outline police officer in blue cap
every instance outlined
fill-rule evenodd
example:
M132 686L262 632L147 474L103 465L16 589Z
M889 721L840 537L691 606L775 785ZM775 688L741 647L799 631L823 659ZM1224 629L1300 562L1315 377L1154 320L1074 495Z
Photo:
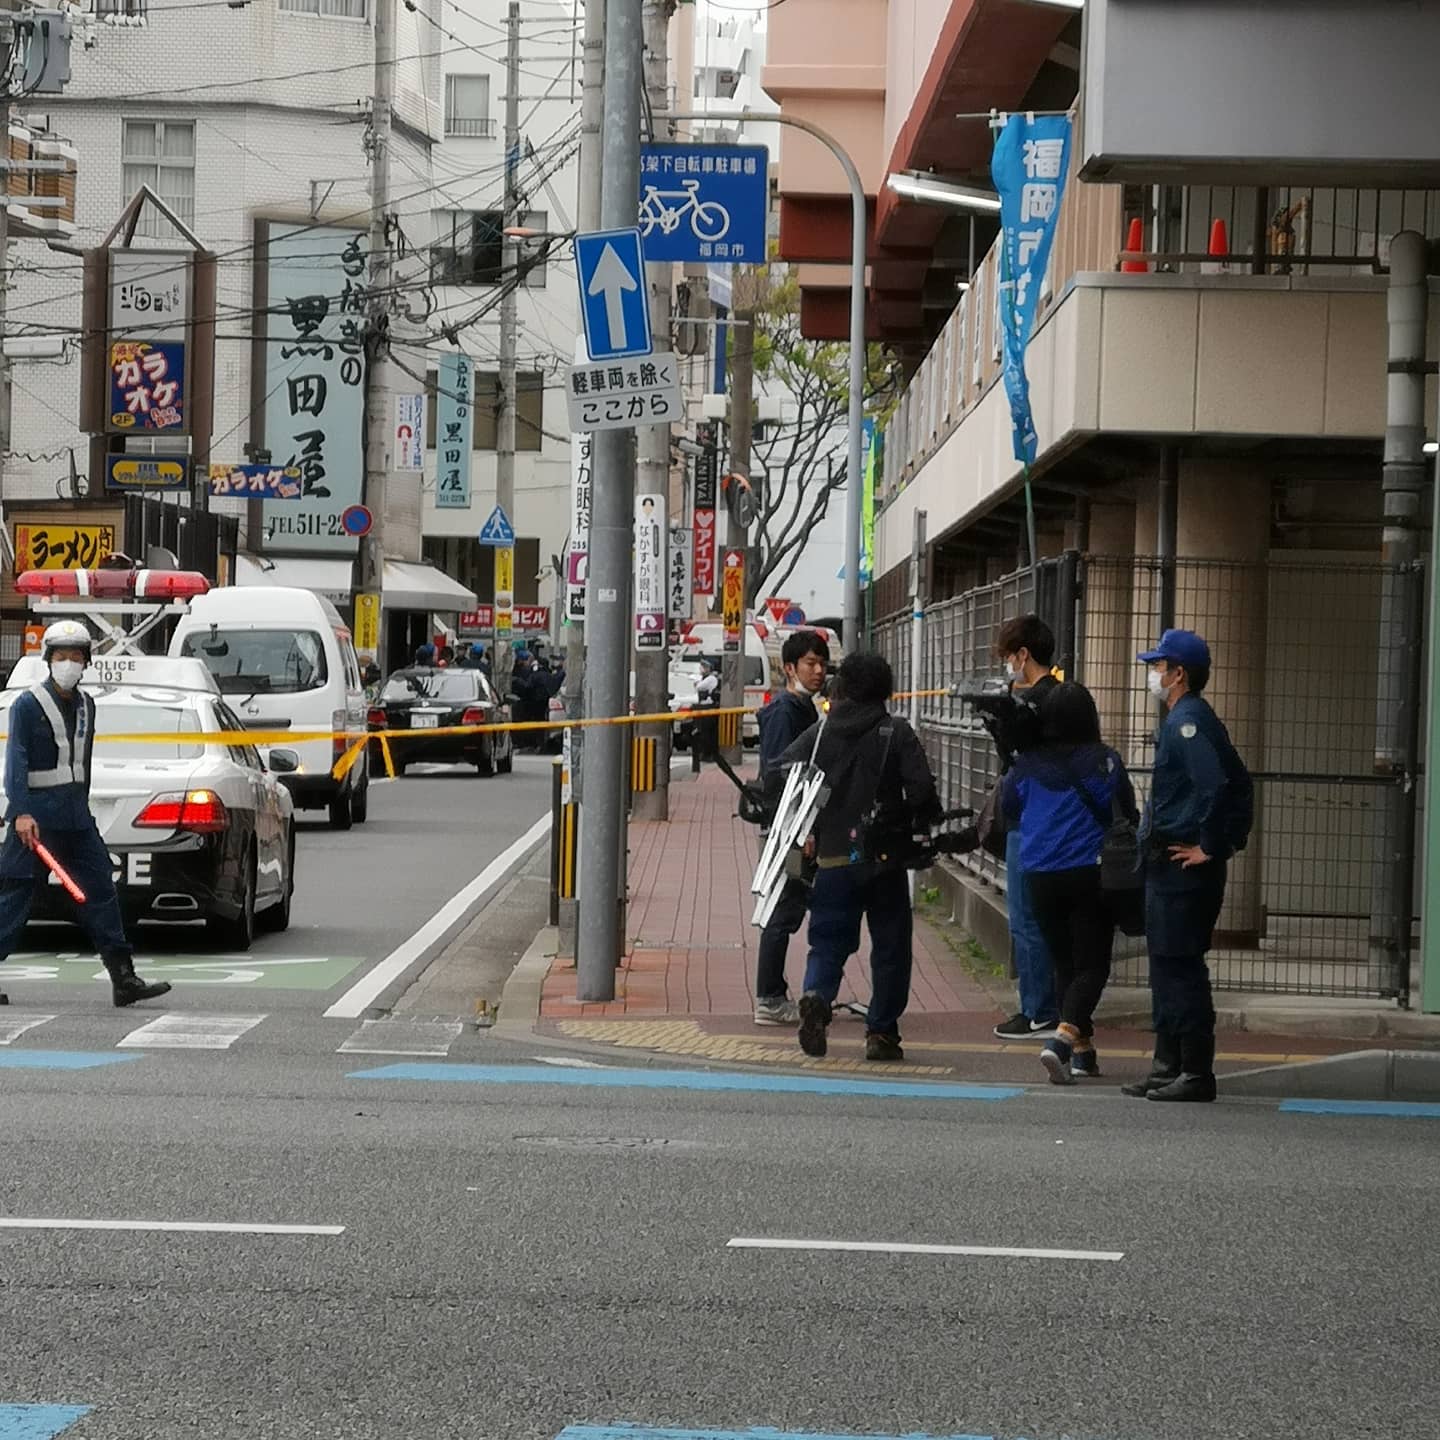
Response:
M48 627L41 642L50 678L17 697L9 711L4 764L7 833L0 849L0 962L12 952L28 920L35 886L46 875L34 848L42 843L69 873L87 897L76 916L99 953L111 979L114 1005L124 1006L163 995L172 988L165 982L146 983L134 971L132 950L126 938L109 855L88 804L95 717L95 702L78 688L92 649L90 633L79 620L60 620Z
M1194 631L1166 630L1157 646L1136 657L1147 666L1150 693L1166 708L1157 737L1150 801L1140 826L1140 844L1145 857L1146 933L1156 1041L1151 1075L1123 1089L1125 1094L1157 1101L1214 1101L1215 1015L1206 956L1223 900L1228 859L1246 845L1253 817L1253 784L1222 723L1202 696L1211 672L1209 645Z

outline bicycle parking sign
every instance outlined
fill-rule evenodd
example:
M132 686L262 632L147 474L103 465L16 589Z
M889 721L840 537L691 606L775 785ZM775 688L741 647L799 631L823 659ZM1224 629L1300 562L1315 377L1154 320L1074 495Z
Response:
M725 262L743 264L765 263L768 204L768 150L763 146L658 143L642 145L638 220L646 261Z

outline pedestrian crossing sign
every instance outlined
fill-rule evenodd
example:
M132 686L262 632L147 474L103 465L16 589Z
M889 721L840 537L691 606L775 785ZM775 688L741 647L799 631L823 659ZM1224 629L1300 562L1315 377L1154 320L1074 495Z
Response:
M478 542L484 546L509 547L515 544L515 533L512 525L502 508L497 504L479 533Z

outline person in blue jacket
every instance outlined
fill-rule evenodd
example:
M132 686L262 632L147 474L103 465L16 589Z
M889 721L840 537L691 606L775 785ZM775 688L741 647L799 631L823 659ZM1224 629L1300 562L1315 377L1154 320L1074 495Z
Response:
M20 695L9 708L4 767L7 833L0 849L0 962L12 953L29 918L35 886L48 875L34 849L42 843L85 893L86 903L77 905L77 917L110 974L114 1005L124 1006L163 995L172 988L167 982L146 983L134 971L132 950L126 938L109 855L88 804L95 719L95 702L78 687L93 648L88 630L77 620L59 620L46 629L41 648L50 672L49 680Z
M1092 1019L1110 972L1116 918L1101 883L1100 857L1104 836L1116 815L1137 821L1134 791L1120 755L1102 743L1096 704L1086 687L1069 681L1052 691L1044 707L1041 745L1020 754L1002 781L1001 805L1008 822L1018 825L1020 856L1036 918L1052 960L1061 1018L1054 1037L1047 1041L1040 1058L1054 1084L1071 1084L1079 1076L1093 1077L1100 1073Z
M1151 793L1138 836L1145 862L1145 924L1156 1038L1152 1074L1123 1092L1153 1101L1214 1101L1215 1013L1206 956L1224 898L1227 860L1246 845L1253 820L1253 783L1223 724L1202 696L1212 669L1207 642L1193 631L1166 630L1157 646L1136 658L1148 667L1147 682L1151 695L1166 708L1157 737Z

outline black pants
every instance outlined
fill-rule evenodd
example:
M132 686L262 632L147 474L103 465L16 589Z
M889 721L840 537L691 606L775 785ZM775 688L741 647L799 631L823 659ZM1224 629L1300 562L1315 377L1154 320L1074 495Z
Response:
M1156 1067L1204 1076L1212 1074L1215 1048L1215 1014L1209 973L1205 958L1224 897L1226 866L1216 860L1186 871L1166 860L1154 860L1146 868L1146 933L1156 1037Z
M810 947L803 990L818 993L833 1005L840 988L845 964L860 946L862 917L871 936L871 998L867 1013L866 1032L898 1036L898 1022L908 1005L913 960L912 951L913 918L906 871L864 864L818 869L812 891L809 936Z
M1029 870L1026 877L1033 911L1052 957L1061 1020L1088 1038L1093 1034L1093 1014L1110 974L1114 934L1114 919L1101 885L1099 866L1047 872Z
M790 939L803 925L809 907L810 887L799 879L789 878L786 882L771 918L762 931L758 947L755 993L758 1000L784 1000L788 993L785 970Z

